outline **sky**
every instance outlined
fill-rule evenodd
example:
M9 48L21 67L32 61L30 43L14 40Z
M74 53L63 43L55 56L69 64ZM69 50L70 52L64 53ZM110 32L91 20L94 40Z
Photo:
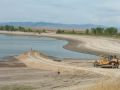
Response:
M120 0L0 0L0 22L30 22L28 21L37 22L52 22L57 23L74 24L93 24L104 25L115 26L119 26L120 22Z

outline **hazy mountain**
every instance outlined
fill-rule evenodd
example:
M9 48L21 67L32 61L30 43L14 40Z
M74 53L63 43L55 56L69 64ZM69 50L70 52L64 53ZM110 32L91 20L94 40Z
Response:
M47 28L55 28L59 29L57 28L71 29L81 29L92 28L100 26L104 27L101 25L87 24L80 24L82 25L76 24L65 24L55 23L41 22L8 22L2 23L1 21L0 25L2 26L3 25L7 25L20 26L30 27L34 27Z

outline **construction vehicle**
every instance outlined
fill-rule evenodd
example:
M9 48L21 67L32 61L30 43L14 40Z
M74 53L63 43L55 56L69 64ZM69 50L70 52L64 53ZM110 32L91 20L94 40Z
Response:
M95 61L94 63L94 67L98 67L107 68L119 68L119 62L115 55L114 56L110 55L106 56L101 56L100 60Z

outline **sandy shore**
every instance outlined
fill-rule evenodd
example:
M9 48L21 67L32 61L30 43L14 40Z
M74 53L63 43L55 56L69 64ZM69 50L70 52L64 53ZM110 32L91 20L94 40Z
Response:
M96 55L101 55L105 54L106 55L110 54L119 56L120 58L120 40L115 38L102 37L88 36L71 35L55 34L50 34L52 35L47 34L43 34L42 36L46 36L55 38L59 39L63 39L64 41L64 39L69 41L68 45L64 46L65 49L66 47L66 49L75 51L80 52L88 53Z

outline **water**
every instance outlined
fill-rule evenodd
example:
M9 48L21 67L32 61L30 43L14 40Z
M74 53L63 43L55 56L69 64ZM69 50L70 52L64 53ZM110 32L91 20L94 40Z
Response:
M0 37L0 57L10 56L17 55L21 54L22 53L31 49L32 48L33 50L37 50L43 53L48 55L49 56L53 56L59 58L72 58L79 59L77 58L88 59L94 59L98 58L94 55L87 54L74 52L72 51L67 50L62 47L68 43L68 42L64 40L58 40L53 38L43 37L27 36L21 36L5 35L1 34Z

